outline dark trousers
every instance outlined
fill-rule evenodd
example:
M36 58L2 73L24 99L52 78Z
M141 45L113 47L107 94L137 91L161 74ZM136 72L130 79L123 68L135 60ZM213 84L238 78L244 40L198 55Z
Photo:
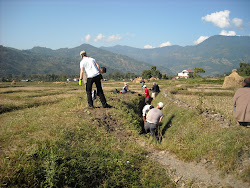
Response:
M95 83L97 90L97 96L99 96L103 107L105 107L107 105L105 96L104 95L101 85L101 75L97 75L96 77L91 78L87 78L86 91L87 95L88 103L89 106L93 107L92 90L93 83Z

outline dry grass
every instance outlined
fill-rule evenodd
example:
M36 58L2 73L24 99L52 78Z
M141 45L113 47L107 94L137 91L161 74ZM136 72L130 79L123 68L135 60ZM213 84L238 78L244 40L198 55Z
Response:
M209 109L213 111L222 113L225 117L229 119L233 119L233 104L232 97L228 96L205 96L203 97L195 95L188 95L176 94L175 97L186 103L191 105L195 107L199 105L202 101L202 108L205 109Z

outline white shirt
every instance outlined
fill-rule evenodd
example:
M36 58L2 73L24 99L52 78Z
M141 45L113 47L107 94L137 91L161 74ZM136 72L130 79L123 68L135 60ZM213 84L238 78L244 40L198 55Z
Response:
M80 63L80 68L84 68L87 75L87 78L92 78L98 75L99 75L99 71L96 65L95 61L96 60L90 57L83 57L83 58Z
M143 117L144 115L145 117L150 109L150 106L152 105L145 105L143 108L142 113Z

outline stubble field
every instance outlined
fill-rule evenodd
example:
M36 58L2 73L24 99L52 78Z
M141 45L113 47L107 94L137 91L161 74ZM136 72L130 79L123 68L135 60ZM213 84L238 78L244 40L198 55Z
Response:
M174 154L183 161L200 161L205 159L224 174L232 174L244 181L249 181L249 129L235 126L235 121L232 114L233 110L232 98L237 88L221 89L222 84L221 80L211 83L209 81L199 80L194 83L186 80L161 80L156 82L160 85L161 92L153 102L154 107L161 100L165 105L163 110L164 119L159 130L160 143L155 143L149 135L139 135L142 124L141 111L144 99L140 84L128 82L129 89L136 93L118 94L113 94L114 89L122 90L123 82L108 81L103 83L103 87L107 100L115 108L109 109L103 109L99 100L94 103L99 108L93 109L87 109L86 95L84 86L79 86L75 83L63 83L59 84L47 83L18 83L14 86L4 83L0 85L0 164L0 178L1 186L15 186L19 187L28 186L51 186L102 187L118 186L153 187L172 187L176 185L158 163L147 158L147 151L132 140L128 136L147 142L160 150L167 150ZM221 122L201 116L204 111L211 111L222 115L224 119L230 121L230 127L220 127ZM152 82L147 83L148 88L152 87ZM181 104L187 104L187 108Z

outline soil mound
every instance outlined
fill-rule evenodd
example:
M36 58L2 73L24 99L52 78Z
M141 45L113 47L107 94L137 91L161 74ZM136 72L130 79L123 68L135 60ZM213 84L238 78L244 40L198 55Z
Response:
M242 86L242 81L243 83L244 78L240 76L239 75L236 70L237 69L233 69L231 74L228 76L226 76L223 84L222 88L240 87Z

